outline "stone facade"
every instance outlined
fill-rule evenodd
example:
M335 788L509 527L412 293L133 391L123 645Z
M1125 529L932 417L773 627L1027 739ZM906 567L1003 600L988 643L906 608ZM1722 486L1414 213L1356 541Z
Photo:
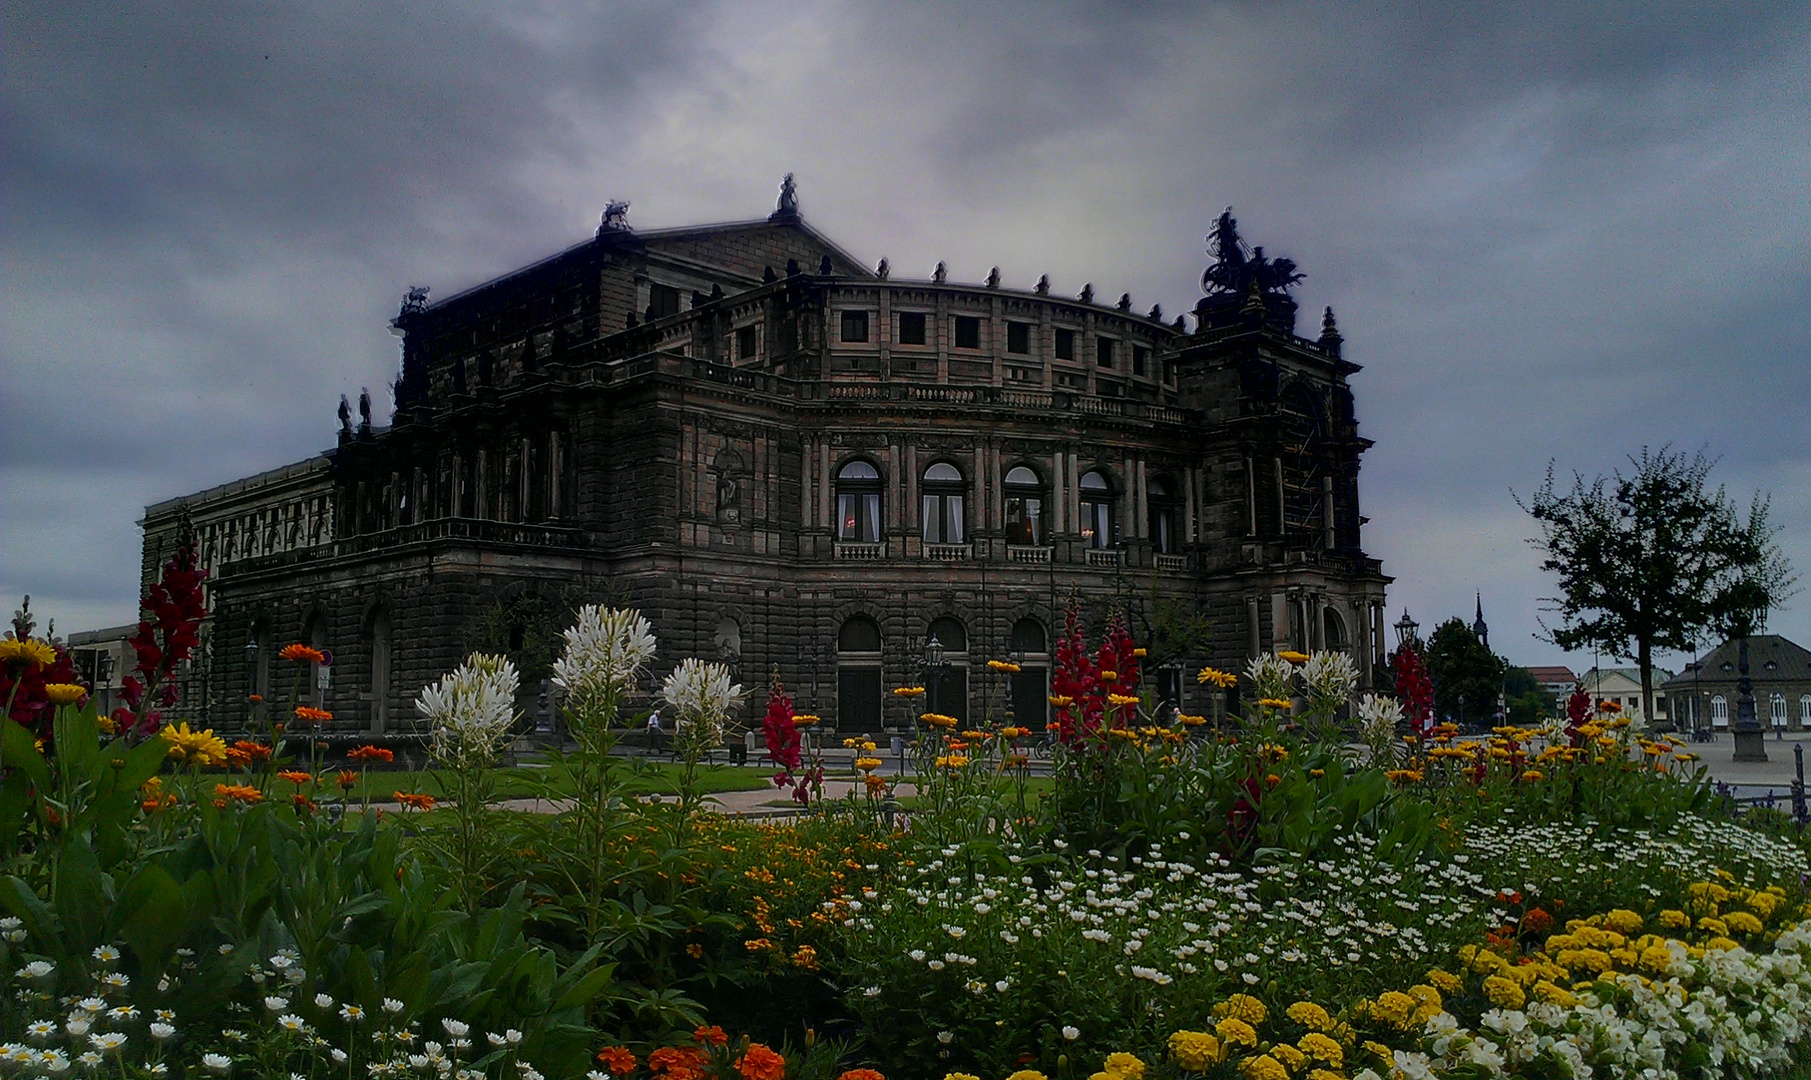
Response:
M189 708L227 729L246 720L248 693L285 701L294 680L348 734L412 731L414 694L476 646L511 649L532 677L544 667L571 606L589 600L637 606L657 624L662 672L688 654L727 660L747 684L778 676L834 726L855 731L909 719L886 689L919 679L928 637L944 648L940 711L996 714L1010 698L1031 721L1041 715L1050 651L1072 601L1096 624L1111 607L1125 611L1162 661L1162 629L1182 615L1206 618L1208 640L1168 646L1181 666L1237 667L1260 649L1349 649L1367 681L1383 656L1384 575L1361 549L1357 475L1364 448L1330 312L1318 340L1296 336L1288 281L1258 280L1238 294L1216 284L1194 312L1196 327L1118 306L1003 287L893 278L858 264L785 206L765 221L638 233L610 220L592 241L432 305L414 292L394 324L403 352L390 425L343 417L337 446L306 462L146 509L145 572L151 576L189 521L212 573L207 643L186 677ZM296 640L332 650L330 683L277 662L274 650ZM985 661L1013 655L1025 673L993 685ZM1201 708L1199 688L1171 671L1187 709Z
M1761 634L1749 638L1750 673L1757 720L1765 732L1811 732L1811 651L1779 635ZM1720 731L1731 728L1737 714L1739 669L1739 641L1724 642L1663 684L1680 726L1685 729Z

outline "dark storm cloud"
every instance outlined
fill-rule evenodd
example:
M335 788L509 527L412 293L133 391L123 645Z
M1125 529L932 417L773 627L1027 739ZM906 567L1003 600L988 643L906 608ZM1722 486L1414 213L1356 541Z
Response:
M1399 578L1391 599L1429 620L1468 609L1482 588L1499 648L1530 662L1552 654L1530 638L1543 583L1508 490L1529 491L1551 459L1593 475L1647 444L1709 445L1732 492L1770 489L1794 560L1811 569L1811 452L1807 439L1811 221L1811 15L1801 6L1218 4L996 4L247 7L201 17L181 6L49 6L6 13L3 393L0 397L0 594L34 591L72 626L124 620L131 612L139 506L302 457L330 441L337 395L384 387L396 360L385 326L405 285L426 281L442 296L584 237L607 197L631 197L644 226L762 214L780 172L799 173L807 216L866 260L887 253L903 275L947 259L954 277L977 280L998 263L1010 282L1052 281L1180 311L1193 304L1207 222L1231 202L1251 239L1304 265L1303 312L1334 304L1355 360L1363 432L1377 441L1363 476L1370 547ZM1774 625L1811 641L1803 601Z

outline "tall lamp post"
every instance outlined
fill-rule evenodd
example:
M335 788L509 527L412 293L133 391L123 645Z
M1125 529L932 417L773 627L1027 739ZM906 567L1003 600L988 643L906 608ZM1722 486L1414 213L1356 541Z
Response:
M1405 609L1402 618L1393 625L1398 637L1398 647L1413 643L1418 642L1418 623L1411 618L1406 608Z
M1762 624L1767 608L1766 597L1762 586L1745 582L1732 621L1733 627L1739 635L1737 712L1733 726L1734 746L1733 760L1737 762L1766 762L1768 758L1765 748L1764 737L1756 712L1752 680L1750 676L1749 634Z
M924 652L924 665L927 676L927 685L929 697L929 711L937 714L938 685L940 681L944 664L945 649L933 632L928 638Z

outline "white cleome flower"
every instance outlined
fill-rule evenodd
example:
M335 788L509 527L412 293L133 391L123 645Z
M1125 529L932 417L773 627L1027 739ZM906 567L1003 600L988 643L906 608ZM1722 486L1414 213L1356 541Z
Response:
M740 702L746 693L742 685L732 683L729 669L723 664L688 657L667 677L662 687L662 696L678 714L679 728L682 737L702 748L714 747L721 742L728 712Z
M483 767L494 763L516 718L515 696L519 687L519 676L513 664L503 656L474 653L455 671L443 677L439 684L423 687L416 709L433 725L432 754L437 761L456 767Z
M575 709L582 710L598 698L617 695L654 656L656 644L651 625L638 611L587 605L579 610L576 624L564 632L566 649L554 666L553 682L571 697Z
M1348 655L1340 651L1316 651L1302 667L1302 676L1311 697L1323 702L1343 703L1356 687L1358 675L1356 668Z

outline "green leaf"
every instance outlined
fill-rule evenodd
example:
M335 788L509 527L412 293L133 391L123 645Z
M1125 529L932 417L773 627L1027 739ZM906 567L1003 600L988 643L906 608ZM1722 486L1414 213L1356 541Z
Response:
M120 935L140 961L144 978L153 978L161 972L175 949L196 923L191 920L190 902L183 889L167 871L154 863L143 867L129 879L120 892L116 910L128 913L119 929Z
M0 762L7 767L20 769L28 776L42 794L51 788L51 775L48 761L37 748L35 738L26 728L9 718L0 718Z

